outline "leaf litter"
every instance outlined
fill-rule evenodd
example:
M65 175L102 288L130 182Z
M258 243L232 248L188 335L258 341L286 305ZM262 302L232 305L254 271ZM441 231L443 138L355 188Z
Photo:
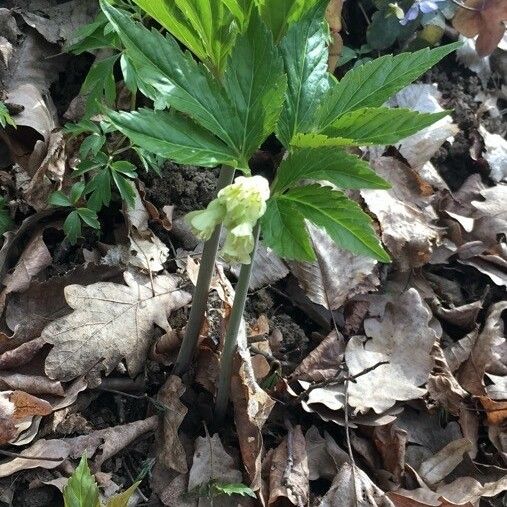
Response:
M203 373L218 359L233 292L227 276L237 274L236 268L222 265L214 282L209 311L201 333L197 381L189 384L170 374L171 360L150 353L163 337L177 337L185 327L190 299L188 280L195 281L199 245L184 268L187 251L178 267L172 242L184 246L171 226L184 203L164 201L158 210L136 186L136 207L117 217L106 246L92 241L93 262L86 262L82 246L72 249L61 246L61 217L49 216L41 227L31 227L9 248L1 297L5 317L0 342L0 453L0 503L4 498L4 480L16 480L35 491L52 482L63 484L85 452L98 479L105 470L127 488L144 468L151 471L142 495L158 496L164 505L210 505L206 497L215 487L257 494L257 499L224 495L216 505L409 506L499 505L497 497L507 490L506 376L507 368L504 329L507 262L505 204L505 144L502 134L486 123L477 103L464 152L472 170L449 177L441 158L458 151L463 121L444 119L393 147L365 152L373 168L393 185L389 191L365 190L350 195L370 213L395 263L387 269L376 261L340 250L321 229L310 229L317 263L284 262L268 249L258 255L245 318L249 327L263 332L242 333L231 384L233 406L226 428L207 429L217 372ZM21 215L44 210L49 193L67 185L75 149L60 131L62 100L54 90L56 79L71 57L59 53L74 27L92 20L95 3L70 1L60 5L43 0L37 8L0 9L0 41L2 100L21 109L14 117L20 130L1 132L8 156L1 168L13 168L12 203ZM432 82L413 84L398 93L389 105L433 112L449 108L450 96ZM486 54L501 34L495 20L461 10L454 26L468 38L476 35L478 51ZM340 52L340 2L334 2L329 12L336 52ZM297 360L288 345L298 327L307 340L297 344ZM495 93L481 66L483 100ZM296 306L291 299L291 284L299 285L301 297ZM501 2L491 2L489 12L503 16Z

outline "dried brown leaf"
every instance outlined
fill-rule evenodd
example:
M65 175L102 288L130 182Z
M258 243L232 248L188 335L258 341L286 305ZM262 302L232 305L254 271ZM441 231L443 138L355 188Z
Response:
M124 357L130 374L134 375L140 372L147 356L153 335L154 323L166 330L169 326L167 318L172 311L186 305L190 300L190 294L177 289L179 278L174 275L164 275L153 279L153 286L150 280L139 284L130 273L125 273L126 286L108 282L101 282L85 287L78 285L70 285L65 288L65 296L68 304L74 311L50 324L44 330L41 335L46 341L54 346L46 360L46 373L52 378L69 380L92 371L105 371L108 375Z

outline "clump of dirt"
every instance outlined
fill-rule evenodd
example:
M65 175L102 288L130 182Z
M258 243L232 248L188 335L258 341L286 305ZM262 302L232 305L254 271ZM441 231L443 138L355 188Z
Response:
M489 169L482 159L474 160L470 153L470 148L480 141L478 130L480 123L491 133L503 133L504 123L502 118L495 118L486 113L479 117L478 112L481 103L474 99L480 92L485 91L478 77L460 64L451 56L429 71L425 76L424 80L431 83L436 82L442 94L443 107L452 110L452 116L459 128L453 143L445 143L432 160L446 182L452 190L457 190L470 175L478 172L487 177Z
M212 200L215 194L218 175L218 169L204 169L191 166L179 166L171 163L167 163L162 170L161 178L153 173L146 174L143 178L146 186L146 191L147 199L160 209L166 205L175 205L174 216L178 217L185 214L190 211L203 208Z

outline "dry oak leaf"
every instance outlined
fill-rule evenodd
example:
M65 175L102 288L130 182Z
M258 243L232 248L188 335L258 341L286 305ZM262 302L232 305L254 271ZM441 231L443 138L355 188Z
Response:
M332 483L331 487L320 503L318 507L394 507L394 505L384 492L373 483L366 473L353 464L346 462L342 466Z
M423 302L417 290L410 288L394 301L387 304L382 319L369 318L364 321L365 332L371 339L359 336L352 337L346 346L345 359L351 375L357 375L370 367L383 361L389 361L348 384L349 404L358 412L365 412L372 408L379 415L395 405L396 401L405 401L423 396L426 391L421 386L426 383L433 364L431 350L437 338L436 333L429 325L432 315Z
M105 282L101 282L87 286L73 285L65 287L65 299L74 312L51 323L42 331L42 336L46 342L54 345L46 360L45 371L50 378L67 381L92 371L105 371L108 375L124 358L130 375L135 375L141 371L150 348L155 324L167 330L169 326L167 318L171 312L187 304L191 298L189 294L177 289L180 278L174 275L163 275L141 283L137 282L131 273L125 272L124 278L127 285Z
M467 37L471 38L478 36L476 40L476 51L482 57L486 56L492 53L501 41L505 31L505 22L507 22L507 0L467 0L464 5L478 10L470 10L459 7L453 19L453 24L454 28Z

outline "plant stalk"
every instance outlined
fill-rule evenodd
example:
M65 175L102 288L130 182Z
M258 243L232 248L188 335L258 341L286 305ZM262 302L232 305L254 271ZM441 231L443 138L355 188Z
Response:
M221 226L218 224L209 240L205 242L200 265L196 286L194 293L188 322L186 328L185 334L177 359L174 369L174 373L180 376L188 370L192 360L198 341L199 335L204 319L211 280L215 269L215 262L218 250L221 230ZM217 193L226 186L232 183L235 172L233 168L229 166L223 165L221 169L217 185Z
M254 237L255 241L250 264L243 264L241 268L237 284L235 290L235 295L231 314L225 337L223 350L221 355L219 379L215 407L215 423L218 427L224 420L226 415L229 398L231 377L234 354L237 344L237 339L244 311L253 268L253 264L259 238L260 230L260 220L254 228Z

